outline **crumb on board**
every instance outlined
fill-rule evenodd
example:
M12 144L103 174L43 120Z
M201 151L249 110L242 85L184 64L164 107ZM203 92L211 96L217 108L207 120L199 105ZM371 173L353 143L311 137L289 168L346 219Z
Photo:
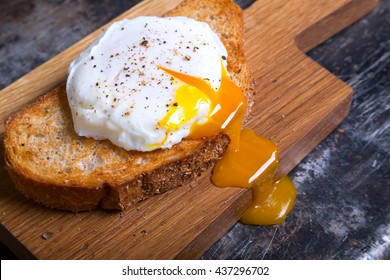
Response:
M47 240L53 236L53 232L49 231L47 231L45 232L40 236L45 240Z

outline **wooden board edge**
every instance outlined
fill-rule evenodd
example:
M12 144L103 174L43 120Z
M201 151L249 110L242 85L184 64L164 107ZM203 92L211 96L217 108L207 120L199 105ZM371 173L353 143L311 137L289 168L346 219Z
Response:
M239 195L234 204L229 207L219 216L211 223L195 238L181 251L173 258L175 259L198 259L202 255L216 242L238 221L242 214L252 201L252 193L251 189L237 189Z
M278 170L275 175L276 178L280 178L287 174L300 162L316 147L346 118L350 110L351 106L353 92L352 88L345 84L344 91L339 94L343 94L343 100L319 123L315 127L310 130L309 134L305 135L301 140L297 142L287 151L285 153L281 159ZM305 156L297 156L300 154L305 154ZM312 137L314 134L318 138Z
M296 46L303 52L305 53L311 50L320 44L324 42L337 33L341 31L366 15L374 9L378 4L380 0L352 0L346 5L335 11L313 25L307 28L296 36L295 41ZM333 28L329 28L329 26L333 26Z
M0 239L3 244L17 257L24 260L33 260L37 259L19 240L10 232L7 229L1 222L0 225Z

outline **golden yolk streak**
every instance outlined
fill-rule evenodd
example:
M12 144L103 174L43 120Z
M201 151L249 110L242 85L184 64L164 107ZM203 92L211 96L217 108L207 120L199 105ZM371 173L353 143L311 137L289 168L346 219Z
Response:
M159 123L160 126L168 128L168 130L175 130L180 129L181 125L182 125L189 120L195 117L199 109L202 102L206 103L210 103L210 99L200 89L196 87L190 86L186 84L182 86L177 89L176 94L175 103L171 104L171 107L166 115Z
M194 117L198 108L194 105L202 101L204 102L208 101L211 105L211 112L206 123L192 125L188 139L196 139L216 135L222 131L230 137L231 141L230 147L234 147L234 149L238 149L241 126L246 105L246 99L241 90L237 85L232 82L228 75L227 71L221 62L222 73L220 87L216 92L210 85L210 83L200 78L191 76L183 73L178 72L159 66L159 68L176 78L187 84L180 87L176 93L176 100L173 104L177 103L177 107L181 107L185 110L192 111L194 113L189 113L178 121L175 121L175 113L179 108L172 108L160 123L169 129L173 129L172 123L179 125L184 123L189 120L188 116ZM189 99L185 100L187 90L189 94ZM193 98L198 95L199 99ZM181 103L178 99L182 99Z
M148 144L147 147L150 148L156 148L162 146L168 139L168 134L165 134L165 135L164 139L160 142Z
M231 141L228 148L214 167L211 179L214 185L221 187L251 187L253 191L253 202L245 211L240 221L247 224L266 225L278 224L282 223L295 204L296 191L292 182L287 175L278 181L274 183L274 174L279 162L277 146L271 141L258 135L250 130L242 130L242 125L246 104L246 99L242 91L229 77L226 69L221 62L222 69L221 82L219 89L215 91L208 82L202 79L161 67L159 68L185 83L176 90L176 99L165 117L160 121L160 125L174 131L196 115L201 102L206 102L210 104L211 112L208 117L208 121L201 124L197 123L193 124L190 130L190 135L186 138L195 139L216 135L222 132L228 135Z

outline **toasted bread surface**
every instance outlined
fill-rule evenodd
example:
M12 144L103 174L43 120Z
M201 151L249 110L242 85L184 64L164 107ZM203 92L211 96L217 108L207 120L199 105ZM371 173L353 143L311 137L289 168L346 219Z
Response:
M189 182L209 168L219 159L229 144L229 138L223 134L196 140L184 140L169 149L161 149L150 152L127 151L106 140L100 141L78 136L74 131L72 119L66 95L65 86L62 85L39 98L33 103L7 119L5 124L6 130L4 141L6 166L17 188L25 195L47 206L76 212L101 207L107 209L123 209L136 202L180 186ZM250 78L243 52L243 25L241 9L229 0L212 1L198 0L186 0L165 16L185 16L208 22L213 30L220 36L228 51L228 70L233 79L243 90L250 102L252 94Z

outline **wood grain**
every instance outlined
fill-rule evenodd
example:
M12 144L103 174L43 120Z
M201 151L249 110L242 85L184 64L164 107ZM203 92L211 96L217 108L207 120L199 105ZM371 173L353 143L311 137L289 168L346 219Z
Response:
M21 196L14 188L1 161L0 180L0 221L2 225L0 232L1 239L23 258L34 257L44 259L152 259L197 258L206 250L234 224L251 199L251 191L235 188L220 189L210 185L208 173L192 184L152 198L123 212L94 211L76 214L45 208ZM362 16L376 5L376 0L285 1L281 0L259 0L244 12L245 20L246 53L257 88L256 102L248 127L276 142L280 150L281 162L278 175L286 174L338 124L348 113L352 91L349 87L306 56L302 51L307 51L338 31ZM0 118L4 119L9 114L19 109L36 97L55 87L66 79L68 65L82 49L103 30L99 29L82 40L1 91L0 100ZM180 1L150 1L143 2L116 19L138 15L161 15L176 6ZM1 125L0 134L5 130ZM2 158L3 148L0 148Z

